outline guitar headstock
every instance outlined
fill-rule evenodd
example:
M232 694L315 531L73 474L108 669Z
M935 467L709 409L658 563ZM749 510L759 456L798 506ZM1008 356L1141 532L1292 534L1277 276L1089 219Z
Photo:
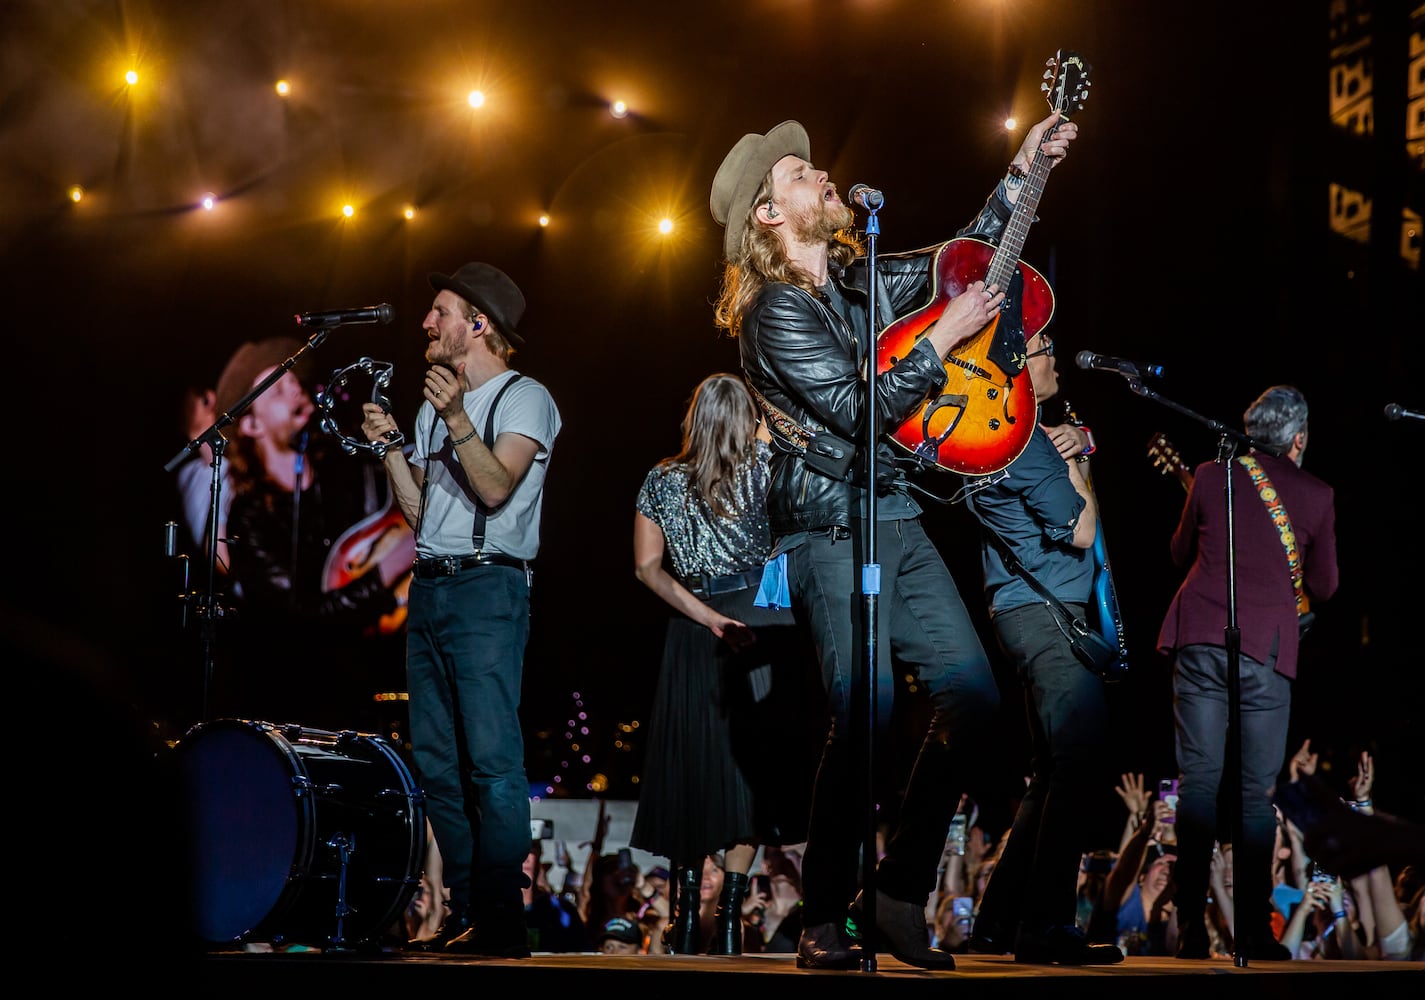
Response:
M1077 53L1060 51L1046 62L1047 68L1040 88L1046 95L1050 107L1062 117L1071 118L1074 113L1082 109L1087 99L1090 85L1089 74L1091 67Z
M1150 440L1148 448L1148 455L1154 466L1164 475L1173 474L1185 489L1190 489L1193 479L1193 474L1168 438L1161 432L1156 432Z

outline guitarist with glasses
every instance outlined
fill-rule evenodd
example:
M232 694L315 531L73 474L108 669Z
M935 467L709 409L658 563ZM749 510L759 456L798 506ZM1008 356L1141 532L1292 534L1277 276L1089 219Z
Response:
M1124 954L1114 944L1090 944L1076 925L1076 889L1081 856L1094 846L1086 841L1081 811L1105 781L1109 717L1104 679L1081 663L1070 647L1063 618L1007 561L1000 545L1007 547L1016 561L1081 621L1090 602L1095 568L1091 551L1098 533L1098 506L1085 474L1087 431L1069 424L1049 428L1039 422L1024 449L1004 474L970 482L965 503L983 527L984 590L995 634L1022 686L1029 731L1032 774L997 864L983 895L969 947L978 953L1013 953L1017 963L1075 965L1121 963ZM1027 366L1043 420L1043 401L1059 392L1052 340L1041 332L1028 339Z

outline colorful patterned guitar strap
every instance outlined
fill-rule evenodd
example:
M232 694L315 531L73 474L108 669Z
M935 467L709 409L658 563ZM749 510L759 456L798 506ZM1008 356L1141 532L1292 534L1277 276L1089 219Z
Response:
M1294 530L1275 487L1253 455L1239 456L1239 462L1248 472L1278 531L1286 556L1295 594L1298 614L1305 615L1310 611L1309 599L1303 589L1303 575Z

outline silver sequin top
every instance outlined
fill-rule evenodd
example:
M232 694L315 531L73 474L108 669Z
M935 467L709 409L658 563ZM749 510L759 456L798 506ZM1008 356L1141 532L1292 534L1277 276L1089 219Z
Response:
M770 445L759 440L755 452L738 472L734 496L739 517L727 518L715 517L706 502L690 493L687 468L673 464L656 466L648 473L637 497L637 509L661 528L674 573L683 580L696 575L719 576L763 566L772 547L766 509L766 492L769 476Z

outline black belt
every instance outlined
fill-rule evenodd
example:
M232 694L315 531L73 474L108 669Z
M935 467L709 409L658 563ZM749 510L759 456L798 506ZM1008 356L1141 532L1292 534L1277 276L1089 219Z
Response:
M760 585L764 572L763 568L759 567L741 572L712 577L698 574L683 581L685 586L695 595L701 597L735 592Z
M498 553L474 553L464 556L439 556L419 558L413 566L413 575L418 578L428 578L454 575L461 571L478 566L504 566L527 571L529 567L526 561Z

